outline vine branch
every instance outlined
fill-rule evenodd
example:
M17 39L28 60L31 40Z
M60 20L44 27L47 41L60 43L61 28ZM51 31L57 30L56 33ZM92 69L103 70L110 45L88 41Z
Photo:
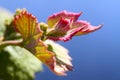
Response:
M23 41L14 40L10 40L12 41L4 41L0 42L0 50L7 46L12 45L12 46L16 46L21 45L19 44Z

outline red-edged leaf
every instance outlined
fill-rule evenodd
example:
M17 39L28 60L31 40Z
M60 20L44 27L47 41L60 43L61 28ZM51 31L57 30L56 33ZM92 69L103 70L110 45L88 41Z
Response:
M61 18L60 21L57 21L59 22L54 25L55 27L51 29L48 29L49 31L47 35L47 36L51 37L49 36L53 37L52 36L56 37L63 36L67 33L68 30L70 30L70 28L72 20L68 19Z
M48 17L47 23L49 26L50 27L54 27L55 24L59 21L61 17L68 19L73 19L73 21L76 21L78 18L82 13L83 12L77 13L69 12L65 10L63 11L62 11L58 13L56 13Z
M77 21L72 24L72 28L68 33L68 34L72 32L76 32L76 34L74 35L78 36L90 33L95 31L101 28L102 26L103 25L94 26L89 23L90 22L80 20L78 21Z
M32 37L33 36L37 35L37 39L39 37L40 38L42 34L42 32L39 27L38 24L36 17L29 13L25 10L21 11L21 13L15 16L14 21L15 28L22 36L24 41L25 41Z

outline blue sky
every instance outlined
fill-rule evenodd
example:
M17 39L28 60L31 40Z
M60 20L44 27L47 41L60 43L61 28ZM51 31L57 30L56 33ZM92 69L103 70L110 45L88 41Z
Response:
M81 80L120 80L120 30L120 21L120 1L118 0L81 0L77 1L73 0L59 0L61 1L53 0L11 0L13 1L7 0L1 0L0 3L0 7L6 8L14 13L17 7L18 8L25 8L34 15L38 18L39 22L43 21L46 22L47 17L52 14L59 11L66 10L75 12L79 12L82 11L83 13L81 17L78 19L86 20L90 22L92 23L90 24L97 25L101 24L105 25L99 30L91 34L86 35L77 37L75 37L70 41L66 43L62 42L58 42L62 45L69 49L70 54L73 59L74 69L74 71L68 73L68 76L64 77L60 77L55 75L51 72L50 72L48 68L45 67L44 72L37 74L36 79L37 80L76 80L74 79Z

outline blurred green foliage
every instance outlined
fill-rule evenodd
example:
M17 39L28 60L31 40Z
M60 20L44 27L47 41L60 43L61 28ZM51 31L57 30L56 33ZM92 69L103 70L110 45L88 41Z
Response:
M0 8L0 36L3 36L4 32L6 27L5 28L5 23L6 19L8 19L12 17L12 13L11 13L8 11L2 8Z
M16 46L17 47L13 46L15 47L11 46L6 47L4 50L3 49L0 53L0 78L2 78L4 80L33 80L34 78L35 72L37 72L41 70L42 70L40 63L40 61L29 52L26 50L22 48L21 50L21 48Z

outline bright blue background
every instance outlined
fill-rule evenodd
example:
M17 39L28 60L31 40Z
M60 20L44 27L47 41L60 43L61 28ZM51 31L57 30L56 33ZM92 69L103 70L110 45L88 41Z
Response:
M60 77L55 75L51 72L50 72L48 68L45 67L44 72L36 75L36 80L120 80L120 0L73 0L26 0L0 0L0 6L6 8L11 11L14 12L16 8L27 8L27 10L33 14L38 18L39 22L42 21L44 21L45 22L48 16L56 12L58 12L62 10L66 10L76 12L82 11L84 13L83 14L79 19L87 20L87 21L91 22L91 24L95 25L102 24L100 23L104 24L103 28L91 34L78 37L75 37L70 41L66 43L62 42L59 43L61 44L67 48L68 48L73 59L74 71L68 73L68 76L64 77Z

